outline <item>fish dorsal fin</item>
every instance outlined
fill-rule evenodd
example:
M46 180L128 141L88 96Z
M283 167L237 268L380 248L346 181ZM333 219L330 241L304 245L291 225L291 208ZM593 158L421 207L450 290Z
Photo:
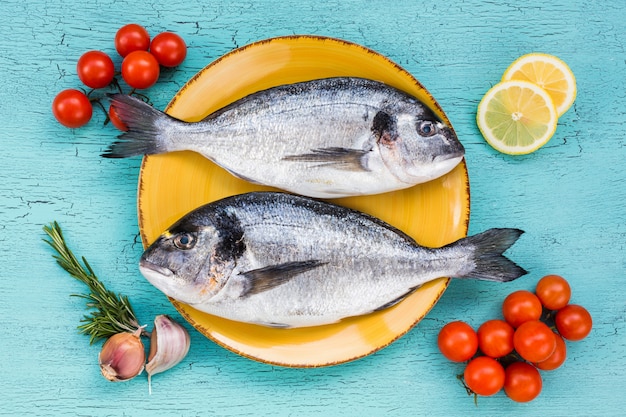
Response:
M331 147L327 148L312 149L310 153L295 155L290 155L283 158L286 161L295 161L317 163L321 166L353 171L368 171L364 161L364 156L370 151L359 149L354 149L339 147Z
M241 296L248 296L261 293L274 288L283 284L300 274L311 270L324 264L324 263L318 260L309 260L305 261L297 261L274 265L269 266L249 271L242 274L246 279L246 286Z

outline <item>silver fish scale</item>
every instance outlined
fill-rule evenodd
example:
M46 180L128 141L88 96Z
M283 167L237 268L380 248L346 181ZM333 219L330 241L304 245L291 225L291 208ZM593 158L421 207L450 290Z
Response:
M302 91L297 95L292 94L291 85L275 89L266 95L253 95L219 111L193 127L193 131L187 127L170 140L172 150L180 148L195 150L215 160L220 161L220 165L234 173L242 172L245 177L256 176L249 171L265 171L270 164L284 164L283 158L289 155L308 153L311 149L332 147L361 148L371 133L371 120L376 110L390 95L366 93L362 88L339 92L329 88ZM263 166L251 167L240 167L240 154L244 154Z
M272 317L272 321L278 323L290 323L310 320L335 321L340 317L365 314L405 294L412 289L446 272L439 264L437 270L423 270L436 251L420 247L404 235L372 218L334 205L331 212L326 205L320 207L314 202L287 195L277 195L270 201L262 200L240 206L228 206L228 213L236 216L244 233L246 251L237 262L237 272L242 273L264 267L296 261L319 260L323 265L299 275L288 282L264 293L242 298L239 286L226 284L222 297L230 292L224 303L216 303L211 307L220 310L220 304L238 314L252 312L257 317ZM293 204L294 200L300 200L306 204ZM231 277L233 285L238 282L237 277ZM242 306L237 306L240 299Z

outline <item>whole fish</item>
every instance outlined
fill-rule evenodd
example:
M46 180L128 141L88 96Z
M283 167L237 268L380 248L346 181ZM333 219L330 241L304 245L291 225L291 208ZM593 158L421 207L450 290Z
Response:
M230 197L202 206L181 218L145 250L140 261L140 270L147 280L167 295L204 312L237 321L277 327L304 327L333 323L347 317L362 315L389 307L402 300L423 284L440 277L472 278L503 282L513 280L527 272L501 254L524 232L517 229L491 229L475 236L464 238L441 248L429 248L418 245L412 238L384 222L361 212L317 200L285 193L254 192Z
M112 105L120 119L129 128L102 156L113 158L121 158L144 154L155 154L186 150L198 152L235 176L251 182L275 187L311 197L326 198L375 194L405 188L442 176L454 168L463 159L464 149L452 129L435 116L429 108L415 98L397 89L373 80L346 77L321 79L279 86L249 95L209 115L200 122L185 122L169 116L138 99L125 95L111 95Z

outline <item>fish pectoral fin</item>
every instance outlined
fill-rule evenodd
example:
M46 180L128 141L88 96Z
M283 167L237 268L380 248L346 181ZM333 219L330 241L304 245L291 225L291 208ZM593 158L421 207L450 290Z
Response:
M422 285L416 287L412 287L409 291L393 300L384 304L384 305L380 306L372 311L373 312L384 310L393 306L399 303L418 289Z
M268 290L275 288L289 281L300 274L316 268L324 264L324 263L318 260L308 260L306 261L297 261L274 265L269 266L249 271L242 274L246 279L244 290L241 295L243 297L261 293Z
M365 164L364 157L370 151L359 149L352 149L340 147L331 147L327 148L320 148L311 150L311 153L296 155L289 155L284 157L283 160L288 161L295 161L317 163L321 166L353 171L369 171Z

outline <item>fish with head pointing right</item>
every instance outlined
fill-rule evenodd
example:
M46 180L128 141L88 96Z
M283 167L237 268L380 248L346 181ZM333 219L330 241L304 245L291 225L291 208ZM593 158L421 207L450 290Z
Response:
M102 156L120 158L188 150L200 153L235 176L251 182L275 187L310 197L327 198L376 194L405 188L437 178L451 171L463 159L464 149L451 127L435 115L424 103L402 91L378 81L351 77L337 77L283 85L254 93L210 114L200 121L191 123L176 119L133 97L119 94L111 96L113 109L128 129Z
M423 247L401 231L369 215L347 208L300 196L271 192L255 192L229 197L203 206L189 213L173 225L146 249L140 260L140 272L155 286L167 295L202 311L232 320L276 327L304 327L335 323L347 317L359 316L390 307L403 299L425 283L440 277L449 277L506 282L523 276L527 272L502 254L524 233L517 229L491 229L438 248Z

